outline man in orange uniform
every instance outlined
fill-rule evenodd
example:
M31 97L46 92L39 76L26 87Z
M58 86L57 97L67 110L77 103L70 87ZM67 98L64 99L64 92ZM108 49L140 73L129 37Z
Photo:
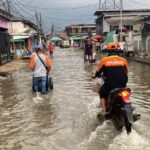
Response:
M109 55L101 60L100 61L99 65L94 76L95 77L100 77L100 76L103 72L104 79L104 83L100 90L99 94L100 94L101 103L102 109L102 114L106 115L106 102L109 92L113 89L117 88L121 88L126 87L126 86L128 79L127 73L128 71L128 65L127 60L120 56L116 55L117 51L116 49L108 49Z
M32 55L31 57L29 66L34 73L34 81L33 79L34 85L34 91L36 92L36 96L40 96L39 85L40 83L41 85L41 94L44 95L46 94L46 77L48 72L50 71L51 67L51 59L50 61L49 57L45 56L42 51L42 47L40 45L36 45L35 48L36 54Z

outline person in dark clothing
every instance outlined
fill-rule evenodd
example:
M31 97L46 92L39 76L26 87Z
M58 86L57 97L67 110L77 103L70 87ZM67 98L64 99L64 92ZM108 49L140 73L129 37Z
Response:
M87 61L91 61L92 59L92 48L93 48L92 44L90 40L88 40L86 44L85 42L84 58L84 60Z
M101 59L98 67L94 76L94 78L96 77L100 77L100 76L103 72L104 79L104 83L100 90L99 94L100 94L101 103L102 109L102 114L106 114L106 102L109 92L113 89L117 88L121 88L126 87L126 86L128 79L127 72L128 74L128 65L127 60L120 56L116 55L116 50L109 50L109 56L105 57L102 59Z

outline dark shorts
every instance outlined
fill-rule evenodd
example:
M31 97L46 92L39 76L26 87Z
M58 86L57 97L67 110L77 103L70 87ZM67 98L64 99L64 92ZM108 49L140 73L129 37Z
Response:
M105 83L104 82L104 86L103 84L102 86L99 93L100 97L101 98L105 98L106 100L108 96L110 91L116 88L122 88L126 87L127 82L126 78L125 80L120 83L119 81L118 84L116 80L116 82L109 82L109 84Z
M42 94L46 94L46 77L34 77L34 81L33 79L34 83L34 91L37 92L41 92ZM41 91L39 91L39 87L41 87Z

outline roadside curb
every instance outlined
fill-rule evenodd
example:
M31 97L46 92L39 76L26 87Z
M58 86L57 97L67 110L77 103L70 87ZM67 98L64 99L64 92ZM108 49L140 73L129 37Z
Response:
M11 74L11 73L24 67L25 65L26 67L28 63L24 61L12 61L10 62L5 64L1 66L0 67L0 76L4 76L2 77L9 75L7 74Z
M128 60L137 62L142 63L149 65L150 65L150 59L140 58L127 58Z

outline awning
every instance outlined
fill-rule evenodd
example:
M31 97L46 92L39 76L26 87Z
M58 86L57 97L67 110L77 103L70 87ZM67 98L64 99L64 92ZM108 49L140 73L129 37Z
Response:
M83 38L83 36L73 36L69 38L71 39L69 40L82 40Z
M51 37L51 41L62 41L62 39L56 36L55 35L52 39Z
M24 39L31 37L29 36L13 36L12 40L10 41L13 42L19 42L24 41Z
M100 40L104 38L104 37L99 35L95 35L91 37L93 38L92 39Z
M87 39L89 37L86 35L81 38L83 39Z

